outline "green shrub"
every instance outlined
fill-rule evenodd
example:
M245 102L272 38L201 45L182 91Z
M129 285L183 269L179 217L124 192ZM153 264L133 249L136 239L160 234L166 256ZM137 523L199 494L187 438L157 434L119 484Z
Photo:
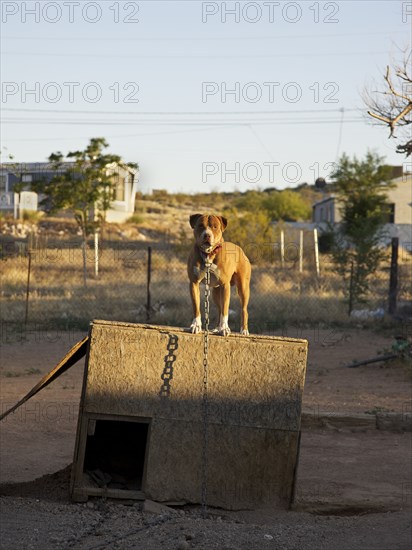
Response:
M254 212L247 212L240 216L235 209L223 213L229 220L227 229L224 234L225 241L233 242L241 246L252 263L259 263L263 261L269 261L273 260L273 231L268 214L264 211Z
M132 223L138 225L143 223L144 222L144 218L141 214L135 213L127 220L128 223Z

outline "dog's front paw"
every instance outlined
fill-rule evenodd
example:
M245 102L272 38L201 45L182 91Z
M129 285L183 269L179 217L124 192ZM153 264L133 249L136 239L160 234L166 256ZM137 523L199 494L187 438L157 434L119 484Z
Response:
M229 336L231 332L231 330L227 323L223 323L219 326L218 331L219 335L225 336Z
M194 334L197 334L203 331L202 330L201 318L199 317L195 318L194 318L190 327L190 331Z
M240 332L241 335L244 336L249 336L249 333L248 329L244 329L242 328Z
M230 335L231 331L228 324L228 316L221 316L217 331L219 335L226 336Z

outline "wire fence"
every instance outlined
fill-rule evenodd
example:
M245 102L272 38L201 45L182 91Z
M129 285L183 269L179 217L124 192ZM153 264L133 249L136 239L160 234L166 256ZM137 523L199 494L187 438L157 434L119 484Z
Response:
M186 263L187 251L185 247L173 246L167 243L147 244L130 240L116 241L105 240L98 248L98 262L91 242L86 251L87 281L84 285L82 252L79 240L58 239L48 240L35 239L2 244L2 322L12 324L36 324L40 326L66 328L86 328L91 320L100 319L187 327L191 325L192 313ZM344 285L329 255L320 254L318 275L310 238L306 234L302 254L291 239L285 247L283 258L279 253L279 247L273 244L273 257L268 260L259 258L259 247L250 245L246 251L252 260L251 296L249 305L250 333L269 332L288 325L306 326L315 323L326 326L350 322L354 319L372 320L381 319L388 310L390 274L390 258L372 278L367 303L349 317ZM401 259L398 268L397 303L410 305L412 298L409 281L411 265L410 257ZM233 286L230 305L230 325L233 332L240 329L240 303ZM211 326L218 321L213 306L211 310Z

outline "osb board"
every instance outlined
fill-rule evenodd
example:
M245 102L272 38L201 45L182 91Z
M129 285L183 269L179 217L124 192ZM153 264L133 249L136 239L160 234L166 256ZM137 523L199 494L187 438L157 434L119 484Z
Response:
M298 434L294 432L251 428L238 426L210 425L208 429L207 474L207 501L210 505L227 509L255 508L264 505L285 508L289 506L292 497L294 473L298 449ZM163 419L156 419L152 425L152 433L147 465L147 476L145 490L146 497L156 501L201 502L203 456L202 440L204 427L201 423L185 422L178 423Z
M203 334L193 335L175 327L160 327L96 321L91 325L89 353L83 400L84 410L89 412L169 419L197 422L202 421L203 363ZM298 431L300 427L300 415L307 354L307 341L287 338L253 336L245 337L233 335L225 337L210 334L208 377L209 420L211 424L265 428ZM169 395L160 395L170 333L178 337Z
M142 489L146 497L165 502L201 502L204 432L206 425L208 430L207 463L207 501L209 505L231 509L252 508L266 504L286 508L291 500L297 463L301 405L307 354L307 342L303 340L257 336L243 337L233 335L226 337L210 335L208 371L208 408L207 423L203 423L204 356L203 352L204 336L193 335L175 327L158 327L98 321L92 324L79 419L95 415L151 420L150 436L146 450L145 482ZM76 445L73 495L81 489L83 498L87 488L81 486L82 456L86 433L80 421ZM167 349L172 334L177 342L173 357L170 392L161 392L166 365L165 358L172 359Z

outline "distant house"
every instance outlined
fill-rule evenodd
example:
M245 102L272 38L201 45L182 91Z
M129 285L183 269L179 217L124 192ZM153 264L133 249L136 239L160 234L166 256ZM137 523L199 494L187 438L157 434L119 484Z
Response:
M387 245L392 237L399 237L401 245L410 250L412 246L412 173L406 173L391 180L395 185L392 189L388 191L388 201L390 205L390 213L388 221L384 228L385 237L383 239ZM341 222L342 218L341 212L342 204L337 197L332 194L313 204L312 209L312 221L318 228L323 229L331 225L337 224Z
M38 202L31 189L32 183L38 181L50 181L58 172L62 173L73 169L74 163L68 162L62 163L57 173L50 162L41 163L0 163L0 212L12 212L16 217L20 210L36 210ZM121 222L133 215L135 208L135 199L137 191L138 177L138 170L123 164L112 163L106 166L108 174L115 174L114 180L115 186L114 198L106 216L108 222ZM15 193L16 184L23 184L23 192Z
M313 223L318 224L333 224L337 223L341 221L340 207L339 203L337 199L334 195L330 195L317 202L312 205L312 219Z

